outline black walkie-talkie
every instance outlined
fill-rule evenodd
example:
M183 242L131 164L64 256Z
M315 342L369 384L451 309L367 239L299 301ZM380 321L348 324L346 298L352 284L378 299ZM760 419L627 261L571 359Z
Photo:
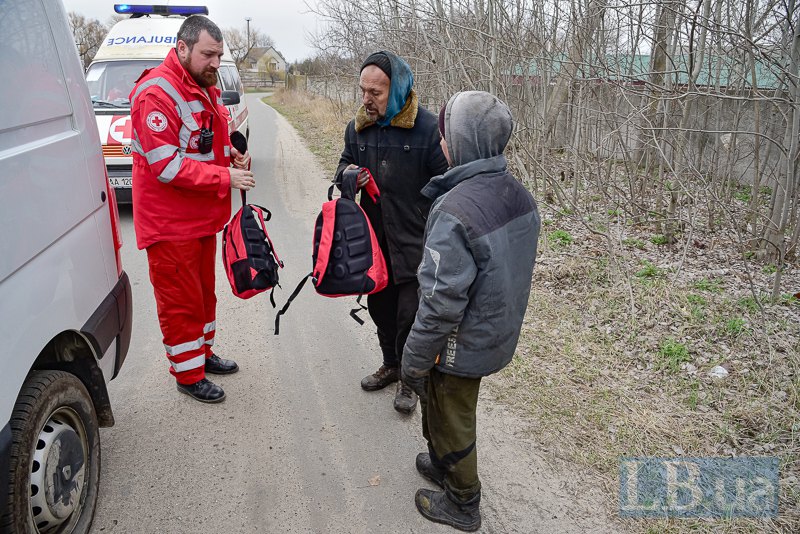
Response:
M213 129L213 115L210 115L209 128L201 127L198 143L198 149L201 154L207 154L212 151L213 145L213 140L214 136Z

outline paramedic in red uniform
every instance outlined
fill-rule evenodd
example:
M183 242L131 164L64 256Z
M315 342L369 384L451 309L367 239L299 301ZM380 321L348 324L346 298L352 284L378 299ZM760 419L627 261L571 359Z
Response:
M144 73L131 93L131 117L133 129L133 215L138 248L147 250L150 276L156 299L158 316L171 373L176 377L178 390L202 402L221 402L225 396L223 389L205 378L206 373L229 374L238 371L237 363L217 357L213 352L216 323L215 273L216 235L230 218L232 188L248 191L256 184L249 167L250 153L240 154L231 147L228 132L228 114L216 84L223 47L221 30L206 17L196 15L187 18L178 32L176 46L159 66Z

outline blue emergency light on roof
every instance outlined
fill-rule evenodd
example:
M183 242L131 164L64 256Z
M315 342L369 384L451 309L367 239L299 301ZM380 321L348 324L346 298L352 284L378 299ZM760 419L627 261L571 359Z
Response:
M121 4L114 4L114 11L119 14L142 15L156 14L161 15L182 15L187 16L195 14L209 15L207 6L182 6L160 5L143 5Z

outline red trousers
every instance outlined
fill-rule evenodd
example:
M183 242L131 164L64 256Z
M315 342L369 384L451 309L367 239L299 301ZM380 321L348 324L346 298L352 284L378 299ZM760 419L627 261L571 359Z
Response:
M216 298L215 293L215 269L216 235L197 239L157 242L147 248L150 277L154 290L159 321L167 357L171 365L170 370L180 384L193 384L205 377L204 367L206 358L211 356L216 326L215 321Z

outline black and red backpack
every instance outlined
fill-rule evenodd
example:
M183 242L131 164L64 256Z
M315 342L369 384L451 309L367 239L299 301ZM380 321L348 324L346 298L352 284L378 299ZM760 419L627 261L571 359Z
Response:
M243 194L243 205L224 228L222 235L222 255L224 267L234 295L243 299L248 299L264 291L274 288L279 282L278 269L284 266L279 259L266 229L266 222L272 217L268 209L257 205L245 203ZM273 308L275 305L271 295Z
M243 299L248 299L260 293L275 287L279 283L278 269L284 266L278 257L273 244L267 232L266 223L271 217L270 211L264 207L246 203L246 193L241 191L242 206L223 229L222 236L222 256L224 267L234 295ZM238 132L232 132L230 142L243 154L247 151L246 139ZM270 296L271 304L275 307L274 299L271 292Z
M360 307L350 311L350 315L362 325L364 321L358 317L357 312L365 308L360 302L362 295L376 293L384 289L388 282L388 273L385 261L376 236L367 216L355 199L358 179L361 175L369 177L363 193L368 194L375 203L379 203L379 190L370 172L365 167L345 171L342 176L341 197L333 200L333 184L328 190L328 202L324 203L316 221L313 239L312 270L298 285L276 317L275 334L279 333L280 316L284 314L307 280L311 279L317 293L327 297L357 296Z

